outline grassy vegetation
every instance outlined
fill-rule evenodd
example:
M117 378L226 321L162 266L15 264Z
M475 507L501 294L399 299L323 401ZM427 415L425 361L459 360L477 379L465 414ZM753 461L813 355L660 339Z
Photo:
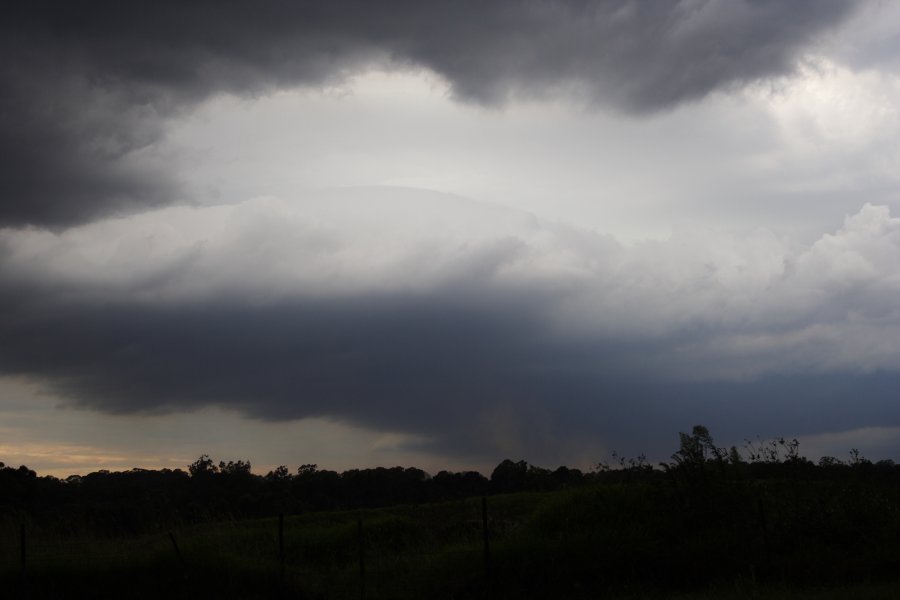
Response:
M27 568L24 579L19 571L17 534L7 530L0 560L6 588L23 597L115 597L360 598L358 519L362 521L367 598L735 598L899 598L900 549L897 511L878 490L868 487L859 494L830 488L828 482L717 482L700 493L687 494L664 479L624 484L601 484L554 492L499 495L489 498L491 542L491 578L485 578L480 499L355 511L309 513L284 519L285 578L280 578L277 518L200 524L174 531L181 558L166 534L117 539L76 537L66 538L37 530L29 532Z
M798 454L796 441L779 440L751 447L748 462L735 450L716 448L706 428L697 425L691 434L681 434L680 448L662 469L653 469L641 458L586 476L561 469L551 472L504 460L491 475L488 500L490 553L486 560L481 497L347 510L295 509L353 500L358 507L394 497L427 499L465 489L485 488L485 477L439 475L432 479L413 469L350 471L340 475L301 466L297 476L254 478L247 468L187 474L145 472L91 476L73 484L41 480L23 468L0 470L9 482L21 484L0 518L0 571L2 596L40 598L282 598L345 599L365 597L370 599L551 598L734 598L900 598L900 468L889 460L873 463L852 452L849 464L828 458L815 465ZM276 518L213 519L231 507L274 507L284 500L298 512L285 517L282 538ZM26 569L21 568L20 529L26 530ZM171 507L188 507L184 522Z

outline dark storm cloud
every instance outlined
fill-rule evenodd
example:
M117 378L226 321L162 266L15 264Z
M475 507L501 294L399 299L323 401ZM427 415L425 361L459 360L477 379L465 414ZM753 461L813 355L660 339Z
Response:
M900 222L883 207L867 206L806 249L761 232L716 241L707 233L627 248L601 236L436 194L393 193L391 199L331 196L306 203L257 200L230 207L174 208L53 233L35 230L3 232L0 277L0 374L21 375L46 386L67 402L110 413L175 412L211 405L229 407L251 417L274 420L321 416L426 438L429 450L488 460L516 454L540 462L568 461L574 452L595 446L660 455L672 448L675 432L703 422L732 442L756 435L794 435L900 424L900 406L896 402L900 321ZM442 229L431 226L427 218L441 219Z
M84 306L55 303L36 309L34 299L21 294L15 302L5 302L0 361L6 374L36 375L55 393L77 405L112 413L184 411L209 405L232 407L251 417L276 420L318 416L336 418L368 427L435 437L431 443L455 454L476 453L508 444L509 440L495 440L499 409L510 408L516 413L519 443L526 447L539 413L548 427L558 426L556 415L570 400L564 383L583 369L592 374L594 367L551 340L534 299L499 298L468 303L446 299L438 292L426 298L394 297L296 302L255 308L244 304L206 302L201 305L164 308L129 305ZM555 387L563 403L555 408L545 390ZM591 361L605 354L593 352Z
M216 93L261 94L276 88L332 82L372 64L397 68L426 67L445 77L458 98L485 103L501 103L512 97L573 94L635 114L659 110L724 89L791 72L799 56L821 32L842 22L853 6L836 0L783 2L630 2L621 0L598 2L426 2L408 1L370 2L345 0L334 2L35 2L6 7L0 30L3 59L0 76L0 224L62 226L113 213L125 213L177 199L177 179L166 175L172 167L146 150L163 136L166 120Z
M581 450L594 446L662 458L675 446L676 432L704 422L724 441L740 442L744 437L813 433L876 425L900 425L900 411L894 399L900 375L810 375L768 376L752 382L681 382L650 372L634 373L632 363L643 354L677 351L677 346L595 339L588 344L560 340L549 330L538 300L502 298L447 302L439 292L427 298L400 296L347 300L312 301L257 307L221 302L165 308L136 305L89 306L57 302L41 305L25 295L5 300L0 359L5 373L37 376L50 390L76 405L113 413L184 411L209 405L231 407L251 417L279 420L322 415L371 428L425 436L425 449L450 456L496 460L510 454L548 463L568 461Z

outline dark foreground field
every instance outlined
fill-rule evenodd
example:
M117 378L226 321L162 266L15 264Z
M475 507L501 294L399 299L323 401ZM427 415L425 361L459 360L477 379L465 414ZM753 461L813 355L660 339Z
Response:
M204 456L188 472L98 473L64 481L40 478L25 468L0 468L0 598L314 598L318 599L587 598L900 598L900 468L891 461L870 462L852 451L848 463L825 457L816 465L799 455L796 442L779 441L748 447L747 455L715 447L705 427L683 435L671 462L652 469L641 457L586 475L562 468L553 472L505 460L488 479L478 474L439 474L432 478L413 468L326 473L304 464L295 476L282 469L263 477L250 474L249 463L221 463L218 469Z
M102 538L43 536L39 530L26 535L26 563L22 572L20 531L3 532L3 597L184 598L601 598L679 597L684 598L900 598L900 531L895 488L826 481L714 481L700 494L661 480L589 485L564 491L499 495L488 498L489 554L485 556L481 499L367 510L316 513L285 517L281 547L277 518L199 524L164 533L125 538Z

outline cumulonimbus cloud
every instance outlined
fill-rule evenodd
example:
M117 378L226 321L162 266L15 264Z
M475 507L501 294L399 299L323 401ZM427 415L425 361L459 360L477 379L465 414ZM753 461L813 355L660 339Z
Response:
M881 402L900 366L900 223L885 207L866 205L839 229L805 246L766 232L684 231L667 240L626 246L609 237L448 196L390 189L335 193L291 202L265 197L232 206L165 209L128 218L102 221L60 232L4 229L0 363L5 373L32 377L76 404L111 412L178 411L215 403L269 419L329 416L370 426L435 436L442 443L472 449L473 428L483 433L501 422L491 417L510 406L523 436L620 422L651 413L659 419L703 402L750 407L752 390L764 395L758 402L782 401L806 381L803 395L772 413L804 423L838 414L829 395L851 380L880 389L871 402ZM857 426L870 426L863 402L856 408Z
M571 95L633 113L652 112L700 98L712 92L791 73L807 48L826 30L843 22L854 5L834 0L773 2L683 0L675 2L645 3L622 0L575 1L419 2L413 0L308 2L93 2L86 4L49 0L7 6L0 29L0 186L0 223L7 225L67 226L107 215L126 214L178 200L178 184L164 160L149 151L164 134L167 119L218 93L257 95L279 88L332 82L370 66L430 69L446 79L457 99L499 104L517 96Z

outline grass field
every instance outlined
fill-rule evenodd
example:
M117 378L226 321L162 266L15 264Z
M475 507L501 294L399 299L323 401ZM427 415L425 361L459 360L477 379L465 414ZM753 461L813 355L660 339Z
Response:
M23 576L18 531L6 529L0 558L5 588L13 597L172 598L320 598L325 599L366 598L735 598L900 598L898 544L861 549L855 540L844 539L803 548L794 530L782 531L789 521L773 504L767 539L755 524L757 504L749 502L746 515L728 505L729 517L712 514L699 524L691 521L692 510L673 506L670 489L642 484L592 486L556 492L500 495L489 498L490 561L486 569L480 499L358 511L310 513L283 519L284 572L282 576L277 518L201 524L172 531L175 545L168 532L129 538L68 537L29 528L26 537L26 564ZM359 568L362 551L364 576Z

